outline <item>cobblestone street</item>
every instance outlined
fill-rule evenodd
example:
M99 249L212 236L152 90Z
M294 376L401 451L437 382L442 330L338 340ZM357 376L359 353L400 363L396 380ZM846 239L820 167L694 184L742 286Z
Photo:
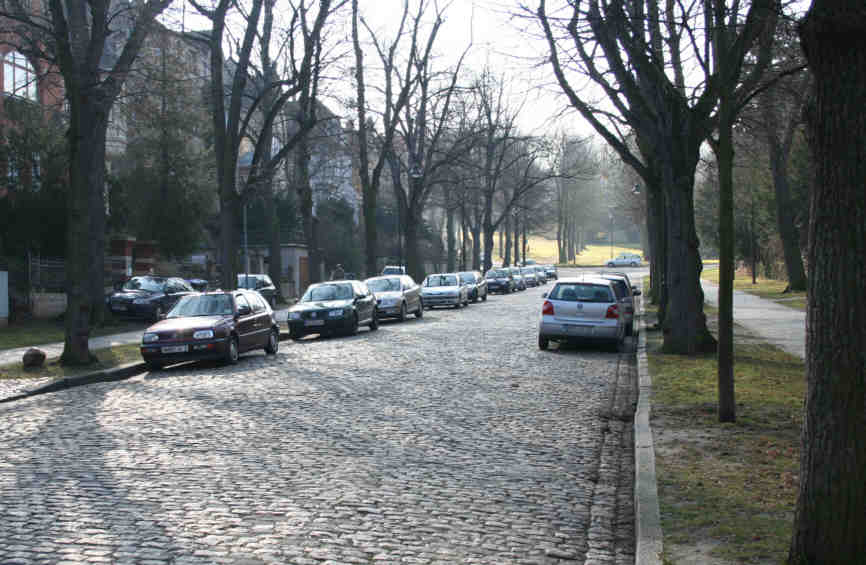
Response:
M0 564L35 563L243 564L402 563L568 563L627 564L634 563L632 412L637 393L632 355L596 346L561 347L541 352L536 343L541 296L552 284L507 296L496 296L463 309L426 311L423 319L382 323L377 333L362 329L357 336L282 342L278 355L246 354L235 367L209 363L181 365L119 382L90 385L0 405Z

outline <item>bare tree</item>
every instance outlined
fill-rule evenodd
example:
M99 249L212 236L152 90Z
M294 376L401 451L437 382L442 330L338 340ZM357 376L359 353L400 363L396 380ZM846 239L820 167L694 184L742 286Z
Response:
M66 247L67 306L64 348L61 360L64 364L88 364L94 359L89 350L90 323L102 313L104 289L103 279L105 238L105 173L106 135L111 111L142 45L156 18L169 4L171 0L150 0L132 5L114 4L106 0L51 0L45 13L30 10L30 4L17 0L8 0L0 14L16 24L23 48L31 57L43 59L56 66L62 76L68 105L69 175L68 219Z
M801 454L800 488L793 535L788 558L788 564L839 565L862 561L866 551L866 538L863 534L866 502L866 332L863 282L866 278L866 114L863 109L866 91L866 7L862 0L814 0L799 29L803 50L815 79L814 102L807 110L807 131L816 162L816 178L811 197L808 256L809 260L806 369L807 383Z

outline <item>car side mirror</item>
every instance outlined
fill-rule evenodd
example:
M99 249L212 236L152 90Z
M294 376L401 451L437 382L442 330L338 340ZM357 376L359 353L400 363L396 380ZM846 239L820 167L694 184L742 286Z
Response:
M637 289L633 289L633 293L635 296L639 296L642 294L641 290Z
M249 306L240 306L238 309L238 315L240 316L244 316L249 315L251 311Z
M546 292L542 294L542 298L547 298L548 294L548 292L547 294Z

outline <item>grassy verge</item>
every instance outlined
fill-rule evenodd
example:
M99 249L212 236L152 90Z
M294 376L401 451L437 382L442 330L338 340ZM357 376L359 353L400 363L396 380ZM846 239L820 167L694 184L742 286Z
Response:
M62 321L54 320L39 320L33 319L20 322L16 322L0 329L0 349L7 349L60 342L64 341L64 327ZM91 337L95 337L145 329L149 323L144 321L122 320L110 320L105 325L92 329Z
M717 363L714 355L690 357L660 354L661 331L646 329L649 370L653 381L652 417L662 524L665 537L665 562L671 564L683 562L708 564L751 563L782 563L785 559L792 531L798 484L800 434L805 383L803 362L738 330L735 336L735 378L737 409L737 423L720 425L717 420ZM648 322L654 321L654 313L648 311Z
M43 367L36 369L24 369L20 362L9 365L0 366L0 379L22 379L55 378L66 377L86 374L119 366L127 363L141 361L140 348L139 344L131 344L92 351L99 361L85 367L66 367L59 364L58 358L48 358Z
M783 292L787 287L787 281L760 278L756 278L756 283L752 284L752 276L745 273L735 273L734 289L744 291L776 302L781 305L805 311L806 307L806 292ZM719 284L719 270L704 270L700 277L715 284Z

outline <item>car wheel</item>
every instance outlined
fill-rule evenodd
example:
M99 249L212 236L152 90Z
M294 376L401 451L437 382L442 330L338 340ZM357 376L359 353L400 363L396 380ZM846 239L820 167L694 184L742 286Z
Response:
M487 291L483 296L481 300L486 302L488 295Z
M607 263L607 267L610 268L616 267L614 266L616 265L612 262L608 262L610 263Z
M549 340L546 336L539 335L538 339L538 343L539 349L543 350L547 350L549 346Z
M357 332L359 324L357 313L354 313L352 323L347 331L347 335L355 335Z
M460 309L462 306L462 304L458 298L458 301L454 304L454 309Z
M636 267L639 265L635 262L631 262L630 265L632 267Z
M148 370L148 371L153 372L161 370L163 367L162 363L156 362L145 362L146 366Z
M627 325L625 328L625 336L629 336L633 335L633 331L631 325Z
M419 301L419 306L415 313L416 318L423 318L423 314L424 308L423 301Z
M297 341L303 338L305 336L301 333L299 333L290 329L289 336L293 341Z
M226 364L236 364L238 360L239 355L239 351L238 338L235 336L231 336L229 340L228 347L226 352L225 359Z
M405 321L406 317L406 303L404 302L400 304L402 305L401 306L398 319L401 322Z
M269 335L267 343L263 350L268 354L273 355L278 352L279 344L279 333L277 329L272 329Z
M372 331L376 331L377 330L379 326L378 315L378 310L374 308L373 312L372 319L369 325L369 329Z

